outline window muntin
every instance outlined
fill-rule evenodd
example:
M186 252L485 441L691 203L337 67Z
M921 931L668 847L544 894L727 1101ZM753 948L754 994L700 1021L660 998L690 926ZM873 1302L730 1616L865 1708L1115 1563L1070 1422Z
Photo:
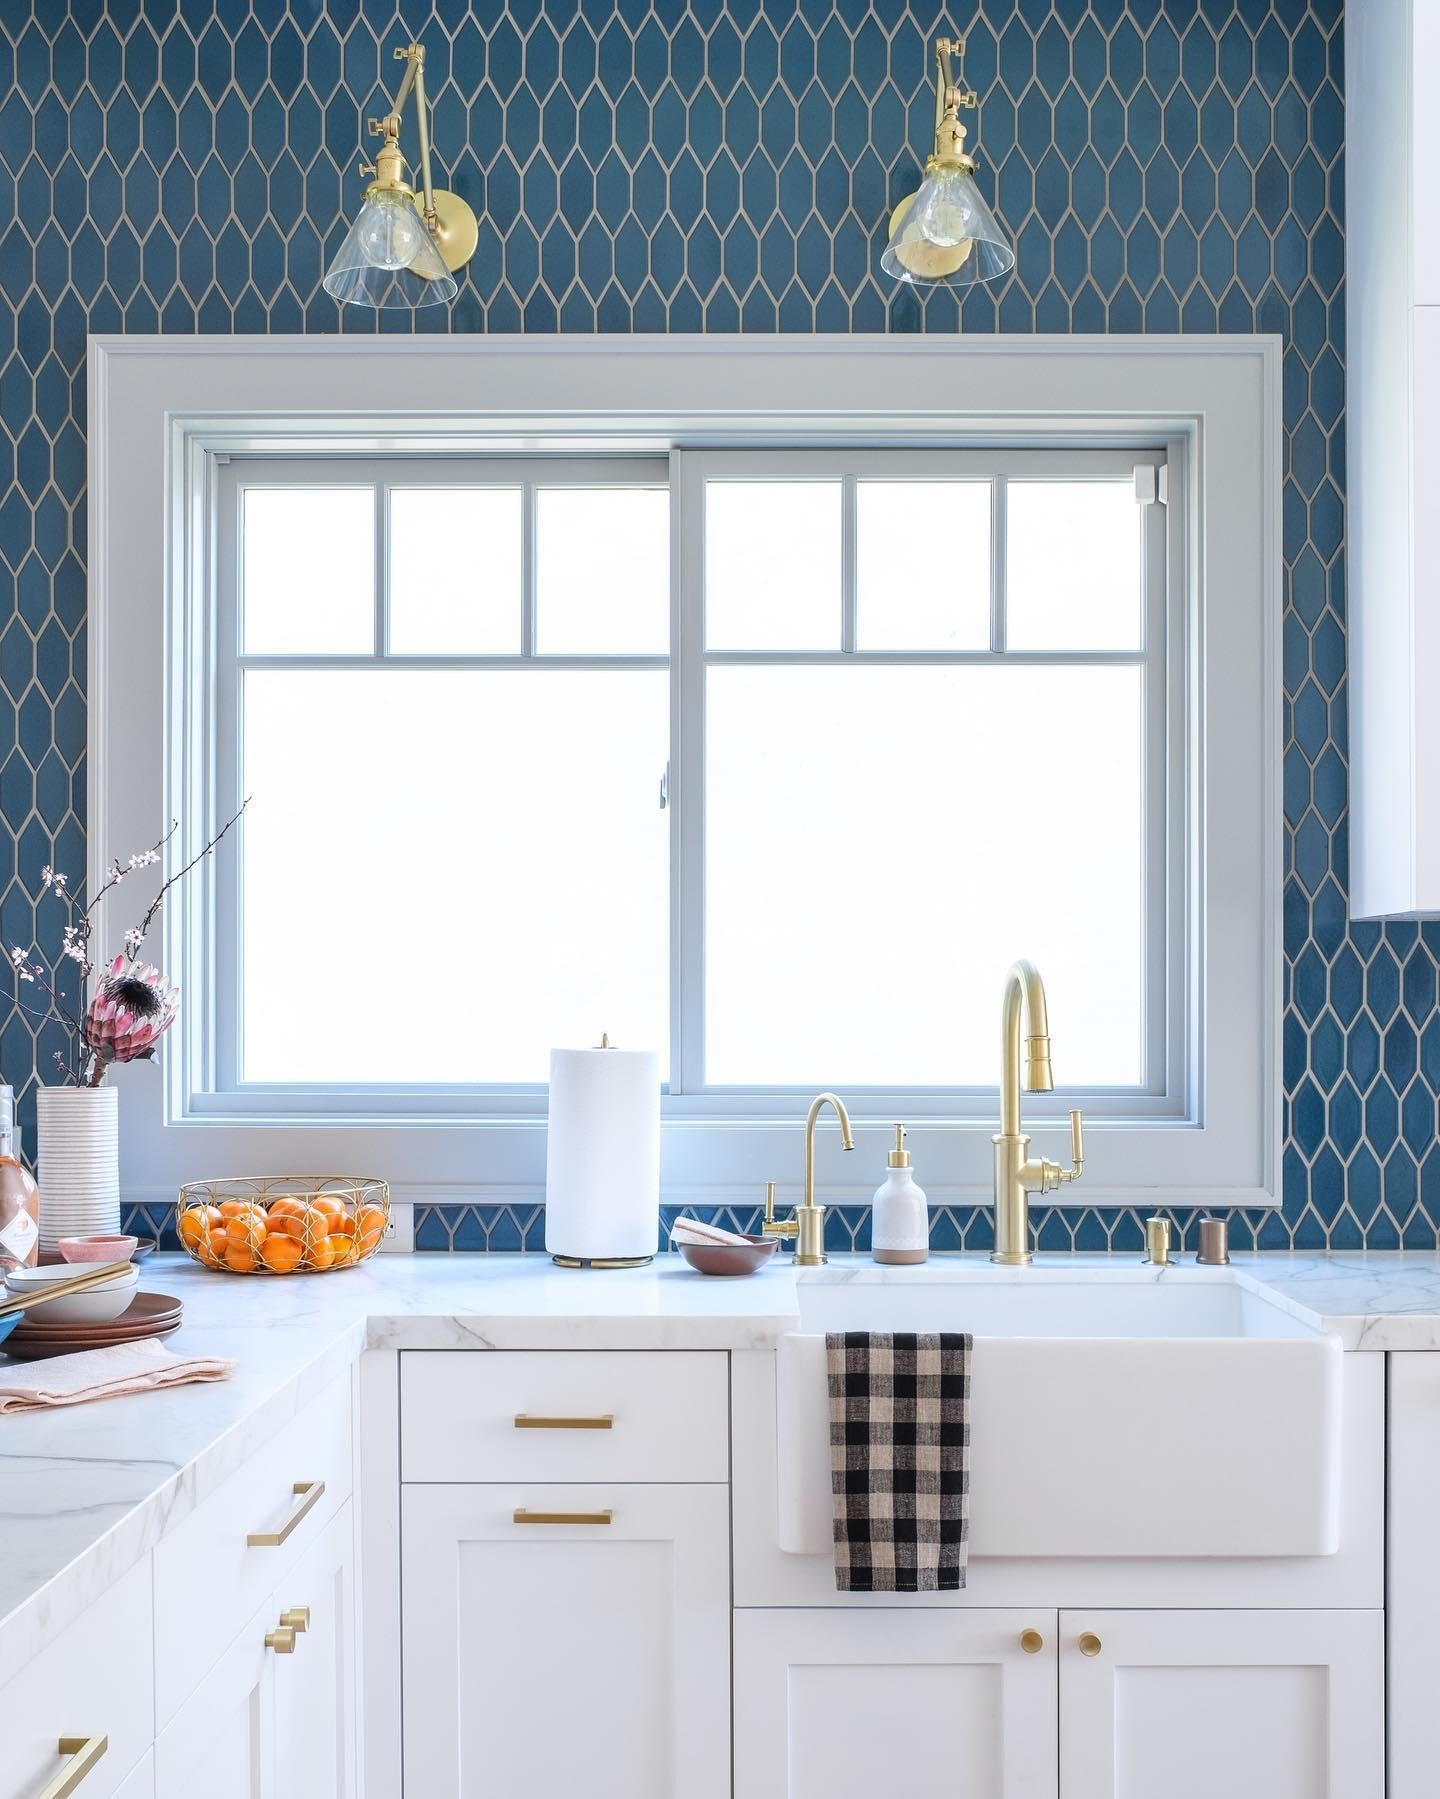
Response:
M285 802L264 829L253 815L230 912L242 949L236 995L221 1011L220 1086L402 1089L539 1085L549 1043L612 1036L671 1048L674 1105L830 1082L917 1110L993 1108L993 995L1013 953L1032 953L1045 970L1062 1028L1065 1087L1111 1093L1124 1105L1166 1095L1181 967L1164 929L1177 830L1162 778L1167 722L1165 535L1159 510L1134 501L1133 464L1158 452L678 452L671 463L570 465L555 457L428 467L397 458L364 466L389 538L374 545L380 596L366 653L236 656L234 794L289 771ZM383 936L399 926L410 958L449 924L450 960L402 982L396 1042L382 1044L346 1011L344 932L308 962L284 938L324 939L324 906L276 902L286 887L255 873L296 859L354 867L342 809L292 773L308 737L272 727L288 713L370 721L365 767L377 830L396 818L394 876L367 891ZM1144 630L1127 648L1019 648L1008 641L1010 492L1087 483L1124 496ZM487 536L446 565L444 628L425 641L398 629L396 515L486 498ZM473 876L467 848L498 835L545 891L544 904L416 905L412 861ZM677 667L656 651L657 571L670 565L660 517L677 504L690 565L679 570ZM453 714L405 694L393 708L324 682L346 669L389 682L406 670L456 683ZM482 638L460 577L467 558L486 562L487 592L510 591L520 566L518 609L489 604ZM584 557L585 525L629 507L626 556ZM333 1020L330 1040L299 1049L270 1021L288 1014ZM393 751L423 734L448 746L420 782ZM494 1031L461 1044L457 968ZM542 688L546 673L579 672L589 702L564 701ZM599 829L579 885L564 846L589 824ZM494 526L518 491L520 546L511 559ZM337 466L294 464L286 479L337 488ZM237 496L276 472L235 460ZM898 535L899 495L913 497L921 529ZM662 810L668 722L683 724ZM490 767L504 778L479 799L466 771ZM608 672L649 675L634 691L594 684ZM252 744L245 713L263 702L273 710ZM509 735L485 737L480 716L513 722ZM261 672L314 683L266 691ZM605 598L592 606L580 587L592 570ZM305 831L316 805L327 808L324 832ZM947 804L949 785L984 778ZM504 677L462 692L461 677Z

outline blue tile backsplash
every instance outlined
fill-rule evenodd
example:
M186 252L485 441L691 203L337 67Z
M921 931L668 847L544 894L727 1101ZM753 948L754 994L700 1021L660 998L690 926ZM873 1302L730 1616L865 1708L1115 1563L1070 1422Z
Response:
M0 933L29 941L29 901L42 865L83 868L85 703L85 332L590 331L1278 331L1285 337L1285 1152L1283 1216L1236 1219L1241 1244L1391 1248L1440 1242L1440 1019L1435 1012L1440 935L1348 922L1344 543L1343 56L1340 0L997 0L953 17L888 0L716 0L471 6L452 0L399 9L352 0L0 0L0 694ZM481 214L481 243L452 308L396 317L337 310L319 280L356 198L361 121L381 110L392 45L424 38L446 176ZM965 73L981 93L982 178L1018 248L1015 273L993 289L898 291L876 269L887 208L908 189L931 126L927 41L950 24L970 31ZM423 1209L422 1247L539 1248L543 1218L527 1205ZM1137 1249L1137 1216L1068 1206L1037 1210L1042 1247ZM33 1134L34 1037L13 1010L0 1030L0 1064ZM964 1207L937 1215L940 1247L988 1244L988 1212ZM862 1210L831 1216L838 1242L869 1230Z

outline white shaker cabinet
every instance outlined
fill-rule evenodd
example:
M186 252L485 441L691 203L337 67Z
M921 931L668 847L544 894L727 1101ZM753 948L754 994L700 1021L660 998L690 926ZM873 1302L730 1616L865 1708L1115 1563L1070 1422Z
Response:
M717 1484L608 1484L406 1485L401 1496L405 1792L425 1799L730 1799L728 1488Z
M896 1792L908 1799L1055 1799L1057 1790L1055 1613L1037 1609L897 1610L742 1610L734 1616L735 1792L738 1799L867 1799Z
M1433 173L1440 146L1440 114L1433 97L1440 66L1440 10L1433 0L1347 0L1345 11L1345 102L1349 115L1364 122L1364 152L1347 157L1346 548L1348 579L1351 906L1356 917L1440 914L1440 710L1432 701L1440 669L1440 419L1440 212L1433 200Z
M352 1514L348 1502L237 1634L160 1735L155 1746L155 1799L353 1799L354 1793L354 1623ZM284 1630L294 1630L293 1648L286 1650L266 1638L287 1642ZM305 1629L294 1628L306 1611Z
M1384 1792L1383 1697L1383 1614L1377 1611L1094 1611L1059 1614L1060 1799L1352 1799L1381 1799Z

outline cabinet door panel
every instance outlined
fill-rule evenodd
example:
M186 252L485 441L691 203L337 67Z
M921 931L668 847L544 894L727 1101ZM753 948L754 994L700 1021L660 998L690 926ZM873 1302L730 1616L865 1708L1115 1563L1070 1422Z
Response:
M275 1622L268 1599L219 1657L217 1662L162 1732L155 1745L155 1799L274 1799L273 1681L276 1657L263 1640Z
M1383 1793L1382 1680L1383 1614L1357 1611L1066 1612L1060 1618L1061 1799L1275 1799L1378 1799Z
M1026 1611L749 1610L735 1618L735 1793L745 1799L870 1799L881 1793L904 1793L907 1799L1055 1799L1057 1789L1055 1612ZM1020 1645L1022 1632L1038 1631L1043 1646L1029 1654Z
M275 1671L276 1799L349 1799L354 1789L355 1669L354 1555L352 1510L348 1502L304 1559L276 1589L276 1617L293 1608L308 1608L309 1621L292 1654L279 1658Z
M437 1799L572 1799L725 1799L730 1795L728 1494L721 1486L514 1487L488 1486L406 1487L402 1500L405 1791ZM610 1524L516 1524L515 1509L552 1513L612 1512Z

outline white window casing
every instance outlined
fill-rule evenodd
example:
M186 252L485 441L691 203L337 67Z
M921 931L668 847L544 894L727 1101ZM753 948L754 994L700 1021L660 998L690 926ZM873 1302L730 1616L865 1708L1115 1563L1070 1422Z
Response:
M766 1179L798 1184L804 1090L707 1087L701 1064L703 830L695 791L702 773L704 672L694 490L709 471L847 466L1002 468L1082 450L1135 476L1137 501L1166 508L1147 589L1168 647L1147 669L1147 770L1166 790L1147 799L1146 916L1146 1080L1135 1089L1026 1096L1026 1125L1046 1153L1071 1103L1087 1108L1087 1171L1070 1204L1279 1204L1280 1142L1279 343L1271 338L604 338L387 340L109 337L90 343L89 877L178 818L177 854L192 853L227 813L226 678L237 648L226 636L223 535L237 470L289 457L308 470L415 457L414 473L472 458L564 456L592 476L618 457L669 473L672 495L672 1034L677 1060L665 1106L662 1183L669 1204L753 1203ZM544 1197L544 1090L257 1088L237 1080L234 1053L235 859L221 853L170 899L164 926L164 968L183 985L182 1014L156 1065L118 1070L126 1199L163 1203L184 1179L257 1170L383 1174L401 1201L523 1201ZM936 1204L989 1198L994 1090L853 1091L862 1154L844 1159L822 1146L821 1181L830 1204L869 1199L892 1118L907 1119L918 1175ZM977 856L1030 858L1042 883L1049 795L1016 794L1014 840ZM124 889L102 924L105 944L127 923ZM1051 1008L1060 1082L1066 1019ZM841 654L855 654L853 596Z

